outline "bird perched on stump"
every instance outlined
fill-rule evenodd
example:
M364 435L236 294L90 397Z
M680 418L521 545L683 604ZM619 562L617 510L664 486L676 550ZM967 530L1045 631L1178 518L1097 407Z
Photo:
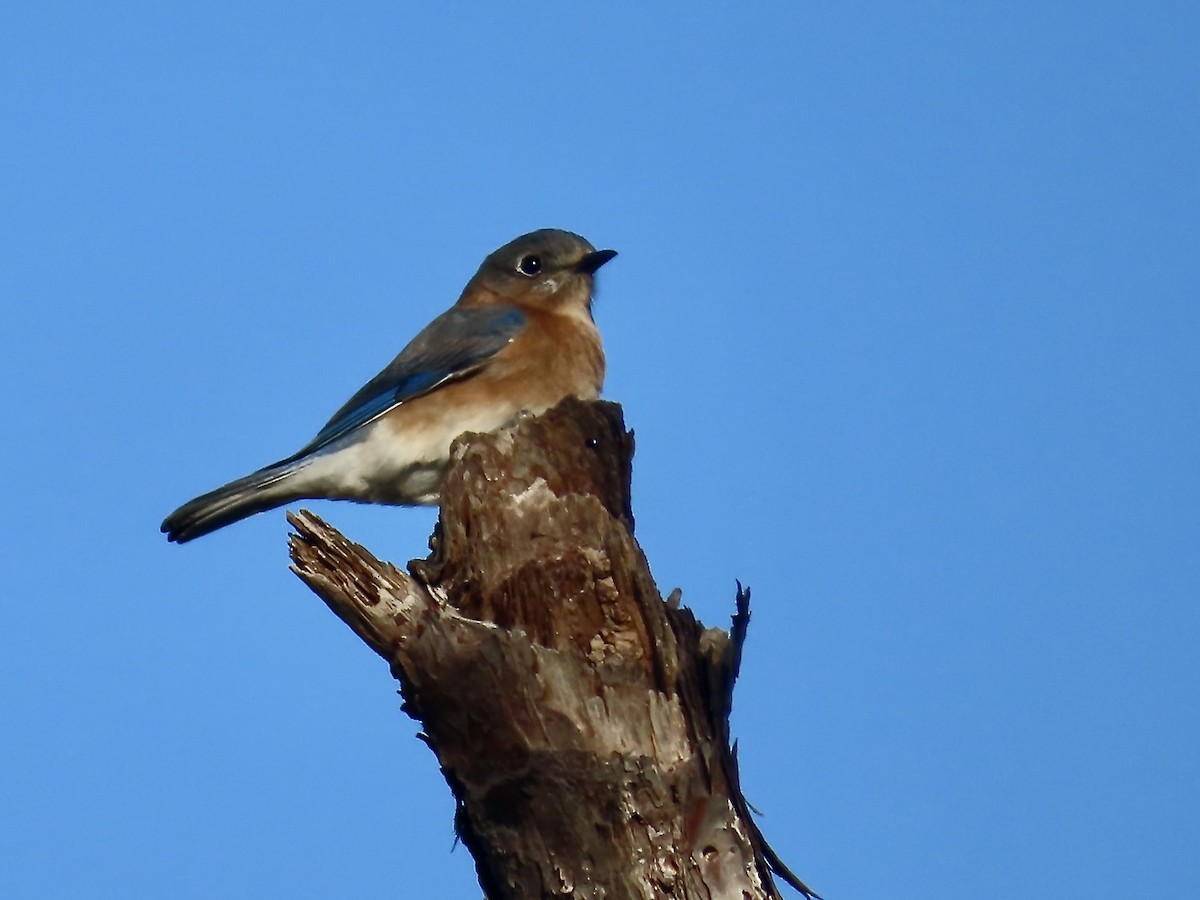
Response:
M453 439L464 432L490 432L511 423L521 411L542 412L569 396L592 400L599 396L605 369L602 342L591 313L595 272L617 254L612 250L597 250L578 234L545 228L519 237L490 254L467 284L456 304L433 320L380 372L342 406L311 442L292 455L186 503L167 517L160 527L170 541L184 543L252 515L301 499L323 498L398 505L436 504Z

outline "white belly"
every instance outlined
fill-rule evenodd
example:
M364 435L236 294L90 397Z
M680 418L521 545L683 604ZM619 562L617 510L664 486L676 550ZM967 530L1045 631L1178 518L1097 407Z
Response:
M509 424L519 411L507 404L475 409L472 414L464 416L461 407L442 420L409 423L414 427L403 427L390 416L382 417L318 453L291 477L289 486L306 495L397 505L424 505L437 503L452 441L464 432L490 432Z

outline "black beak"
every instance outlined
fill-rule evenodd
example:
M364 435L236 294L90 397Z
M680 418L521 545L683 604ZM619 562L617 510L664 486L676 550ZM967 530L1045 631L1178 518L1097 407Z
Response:
M598 269L617 255L617 251L609 249L592 251L584 256L574 267L576 272L591 275L595 273Z

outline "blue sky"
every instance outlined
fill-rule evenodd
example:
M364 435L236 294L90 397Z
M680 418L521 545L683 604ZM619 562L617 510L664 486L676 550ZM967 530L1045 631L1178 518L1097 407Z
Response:
M609 350L608 398L621 402L637 437L634 505L640 538L664 593L677 585L705 623L727 625L737 578L753 587L753 621L734 716L746 790L779 854L827 898L1186 897L1200 878L1198 739L1200 587L1200 10L1192 3L812 3L714 4L184 4L9 4L0 15L0 359L8 410L4 441L6 618L0 649L0 895L16 897L476 897L470 856L453 846L449 794L379 662L287 570L283 512L260 516L183 548L166 544L157 523L181 501L294 450L460 291L484 254L527 229L563 226L622 253L602 272L597 317ZM383 558L422 557L434 512L313 503L311 507Z

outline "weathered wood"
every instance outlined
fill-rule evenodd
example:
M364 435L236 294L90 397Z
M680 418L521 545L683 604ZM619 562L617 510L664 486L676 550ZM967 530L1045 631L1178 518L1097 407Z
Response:
M728 716L748 615L749 593L739 590L733 640L721 629L705 629L688 610L662 600L634 534L629 490L633 443L617 405L569 400L547 413L492 435L472 435L455 443L429 559L410 563L408 573L383 563L308 512L291 516L293 569L391 668L402 687L406 711L420 721L458 803L455 827L476 861L481 886L489 900L562 896L582 898L776 898L771 870L805 894L813 896L769 851L738 789L736 757L729 743Z

